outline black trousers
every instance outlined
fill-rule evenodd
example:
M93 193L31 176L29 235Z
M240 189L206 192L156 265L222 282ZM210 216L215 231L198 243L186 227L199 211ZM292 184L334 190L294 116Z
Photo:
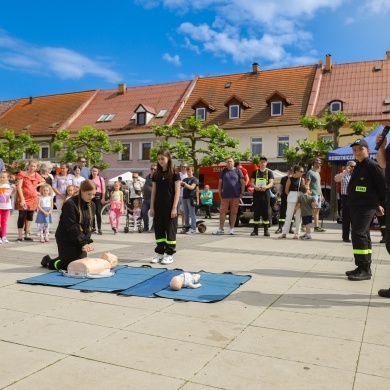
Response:
M270 207L270 200L268 190L267 192L256 194L254 192L253 201L254 221L254 225L257 226L260 224L260 217L262 218L263 224L264 225L269 226L270 222L269 223Z
M386 198L387 196L386 205L386 210L388 210L388 213L385 214L386 228L385 241L386 239L386 248L389 254L390 254L390 232L388 232L388 229L390 229L390 214L389 216L390 210L390 186L387 186L386 191Z
M95 199L95 198L91 200L95 203L96 207L96 213L97 229L100 230L101 230L102 220L101 216L101 212L102 206L101 199ZM95 221L95 217L93 220L93 227L94 229L96 228Z
M167 207L162 210L155 210L155 215L153 221L154 228L155 232L156 245L155 252L158 254L162 254L173 255L176 251L176 236L178 225L178 218L171 218L171 208Z
M58 250L58 257L50 260L48 264L48 268L52 270L67 270L68 264L75 260L80 259L87 257L87 253L82 250L80 245L75 245L67 241L61 240L56 237L56 241Z
M351 235L355 265L366 272L370 269L371 265L372 246L370 234L370 226L376 211L376 207L372 206L350 206L351 224Z
M284 195L281 196L281 200L279 214L279 223L280 225L284 224L286 216L287 206L287 195L282 194Z
M342 211L342 239L345 240L349 240L351 223L350 208L347 202L348 200L348 196L346 195L341 195Z

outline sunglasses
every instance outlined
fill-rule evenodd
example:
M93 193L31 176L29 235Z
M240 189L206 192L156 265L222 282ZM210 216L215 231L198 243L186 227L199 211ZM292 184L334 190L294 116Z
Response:
M86 161L84 160L80 160L81 163L86 163Z
M155 171L157 169L155 168L150 168L150 170Z

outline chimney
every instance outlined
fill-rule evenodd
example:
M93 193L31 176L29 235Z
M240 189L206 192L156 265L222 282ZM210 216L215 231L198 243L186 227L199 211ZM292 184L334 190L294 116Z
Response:
M386 59L389 60L390 60L390 51L386 51Z
M260 65L257 63L253 63L252 66L252 73L255 73L256 74L260 72Z
M126 91L126 84L118 84L118 94L124 94Z
M33 100L33 97L29 97L29 104L32 104Z
M326 71L330 72L332 67L332 58L331 54L327 54L326 56L325 71Z

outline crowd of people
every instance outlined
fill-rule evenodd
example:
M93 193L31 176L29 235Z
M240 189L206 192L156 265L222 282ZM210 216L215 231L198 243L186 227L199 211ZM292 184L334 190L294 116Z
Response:
M55 203L60 219L55 235L59 255L53 259L47 254L42 260L42 265L51 269L66 269L70 262L87 256L93 249L92 233L102 234L101 208L104 203L110 203L109 219L114 234L118 232L121 216L126 210L131 214L135 228L137 222L142 220L146 232L154 232L156 245L154 250L156 254L150 263L171 264L176 250L176 235L178 231L178 214L182 219L183 231L191 234L196 233L196 211L200 203L205 213L204 218L211 218L211 209L213 202L213 193L208 185L199 193L199 181L194 175L194 167L185 163L176 171L169 149L163 148L157 153L157 163L152 165L143 185L136 173L128 186L128 203L124 196L121 177L114 184L112 190L106 200L106 183L99 173L99 167L86 168L86 158L81 156L71 171L69 164L61 164L59 173L54 177L50 174L48 167L33 160L28 161L25 170L18 173L14 184L0 161L0 204L1 244L8 244L7 229L8 218L14 207L18 212L18 241L31 241L31 226L35 210L40 242L48 242L53 209ZM342 218L342 241L351 242L356 269L346 272L349 281L371 280L371 261L372 247L370 235L370 225L375 215L382 219L383 239L390 254L390 234L386 234L386 226L390 226L390 218L384 211L390 207L390 169L386 168L390 159L390 148L384 141L378 151L378 163L370 159L368 145L364 139L357 139L351 146L355 160L349 161L343 171L333 179L341 184ZM253 189L253 229L250 236L258 236L261 222L266 237L270 236L270 204L271 190L275 185L273 172L267 168L267 157L261 157L258 169L254 170L249 177L247 171L230 156L226 161L226 168L221 170L218 183L218 193L221 200L219 212L219 228L212 233L223 236L227 214L229 214L229 234L233 235L241 197L248 188ZM319 211L324 200L319 173L322 159L315 158L312 167L303 179L304 170L301 165L293 166L281 181L277 193L280 200L279 226L275 233L282 233L278 238L285 239L288 233L293 233L293 239L312 240L311 225L314 221L314 232L325 232L319 225ZM390 298L390 289L379 290L379 295ZM304 227L304 234L300 235L301 223ZM291 228L295 219L295 231ZM379 135L377 141L383 141Z

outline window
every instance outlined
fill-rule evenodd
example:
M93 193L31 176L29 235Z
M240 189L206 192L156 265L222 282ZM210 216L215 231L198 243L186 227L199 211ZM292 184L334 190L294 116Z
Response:
M42 144L40 147L39 158L44 159L48 159L50 156L50 149L49 145L45 144Z
M342 111L342 103L339 101L335 101L330 104L329 110L331 113L335 113L341 111Z
M116 114L115 113L111 113L109 114L105 114L101 115L97 121L98 122L110 122L115 118Z
M168 110L166 109L161 109L160 111L156 116L156 118L160 118L164 117Z
M240 117L240 112L239 105L230 105L229 108L229 118L231 119L235 119Z
M258 137L256 138L252 138L251 141L251 146L252 156L259 155L257 154L262 154L262 138Z
M145 125L146 121L146 113L144 112L141 112L137 113L137 124L140 125Z
M123 143L122 145L126 148L124 152L121 154L119 154L118 159L120 161L131 161L132 159L132 144L130 143Z
M279 138L278 136L278 140L277 149L278 147L277 154L278 152L277 156L279 157L283 157L283 152L285 148L289 148L289 137L287 136L280 136Z
M197 108L196 111L196 119L201 121L205 121L206 117L206 110L203 106L203 108Z
M145 160L149 161L150 159L150 150L152 146L152 145L150 142L140 143L140 158L141 160Z
M283 105L282 107L282 102L271 102L271 116L280 116L282 115L282 111Z

